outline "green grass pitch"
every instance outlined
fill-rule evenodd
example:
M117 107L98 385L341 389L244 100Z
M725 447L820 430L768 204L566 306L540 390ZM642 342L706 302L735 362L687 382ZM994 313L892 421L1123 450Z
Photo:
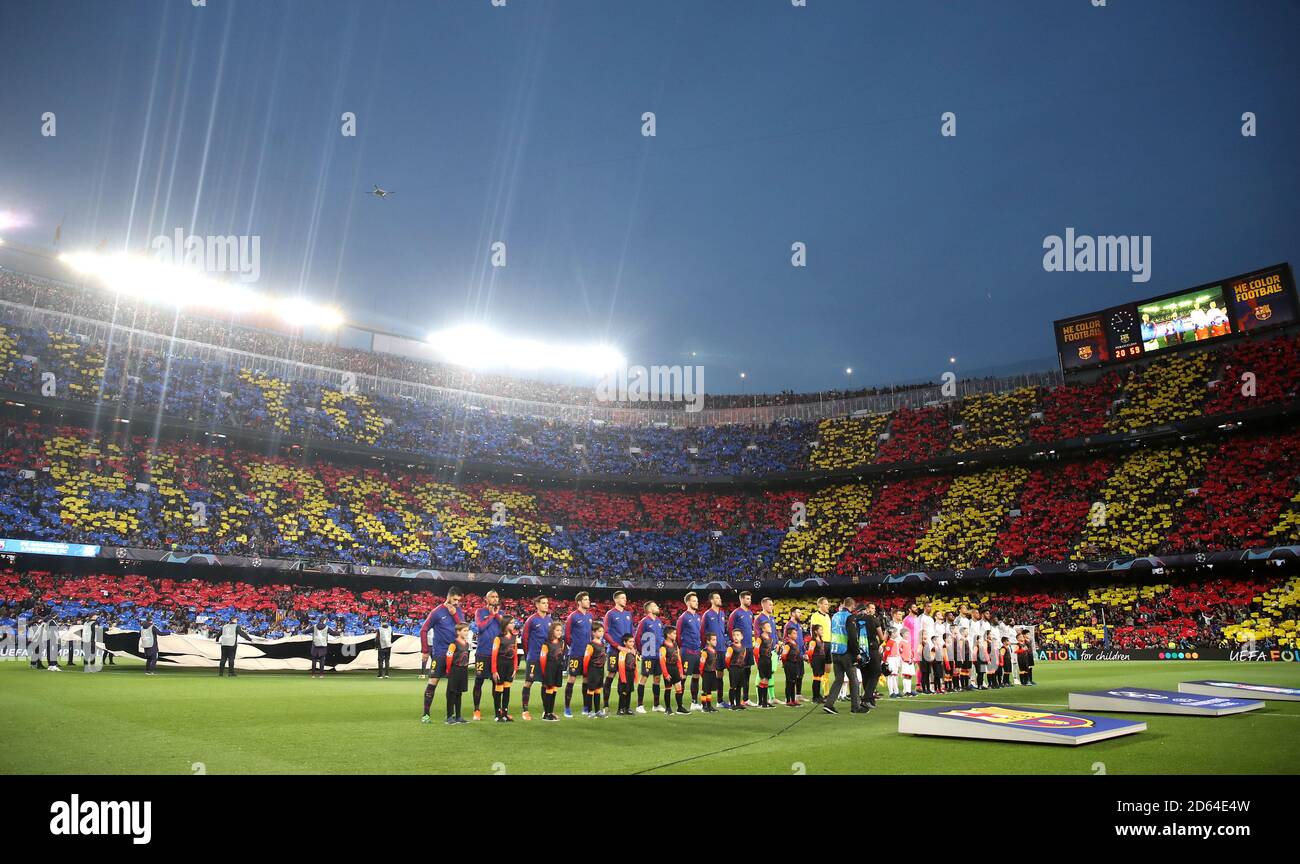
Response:
M1300 703L1271 702L1257 712L1220 718L1126 715L1149 723L1145 733L1078 747L908 737L897 733L897 712L943 702L986 701L1066 711L1067 692L1127 685L1175 690L1179 681L1217 676L1265 684L1300 686L1300 666L1285 664L1118 662L1040 662L1035 669L1038 687L890 701L884 698L872 714L827 716L814 706L674 717L653 713L626 718L492 723L490 692L482 697L488 720L457 727L443 726L443 687L439 689L431 726L418 722L424 682L413 672L397 672L387 681L359 671L313 681L306 673L243 673L236 679L219 679L215 671L164 669L150 678L133 662L100 673L31 671L25 662L0 662L0 773L68 774L445 773L658 773L815 774L838 773L1271 774L1300 772ZM540 716L540 688L533 687L534 716ZM518 721L518 687L511 708ZM465 695L467 717L473 694Z

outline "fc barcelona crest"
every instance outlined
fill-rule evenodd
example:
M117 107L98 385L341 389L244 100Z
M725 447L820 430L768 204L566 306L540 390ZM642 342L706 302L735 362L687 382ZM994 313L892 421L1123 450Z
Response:
M1093 348L1089 345L1079 347L1078 352L1079 359L1085 360L1090 359L1093 354Z
M1271 306L1268 304L1262 304L1255 308L1255 316L1257 320L1262 321L1268 320L1271 316Z
M984 706L975 708L947 711L942 714L991 723L1052 729L1075 728L1084 728L1092 725L1090 718L1074 715L1064 715L1047 712L1028 711L1000 706Z

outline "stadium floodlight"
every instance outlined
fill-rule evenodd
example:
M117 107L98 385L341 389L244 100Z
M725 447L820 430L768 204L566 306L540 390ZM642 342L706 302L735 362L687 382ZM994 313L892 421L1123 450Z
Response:
M271 300L270 304L277 315L284 321L294 327L315 327L329 329L337 328L344 323L344 317L341 311L334 307L317 304L301 297Z
M483 325L467 324L448 328L432 333L428 338L428 344L448 362L473 368L495 367L531 370L548 369L595 375L611 372L625 365L627 361L617 348L603 344L581 345L566 345L500 334Z
M5 209L7 210L0 210L0 231L23 227L27 224L28 220L14 211Z
M301 297L284 298L260 293L239 282L213 279L194 269L166 263L153 257L135 254L80 251L61 254L58 261L100 284L105 290L151 303L179 308L208 308L232 314L267 313L275 315L293 327L336 328L344 322L343 314L334 307L317 304Z

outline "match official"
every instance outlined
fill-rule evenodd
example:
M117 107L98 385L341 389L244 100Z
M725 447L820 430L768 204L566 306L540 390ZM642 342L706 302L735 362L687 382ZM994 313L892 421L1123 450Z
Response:
M839 713L834 706L846 675L849 681L852 713L868 713L870 708L862 704L858 681L854 667L859 655L858 628L853 620L853 611L857 602L851 597L847 597L841 602L840 609L830 618L830 651L832 659L834 681L823 704L823 712L834 715Z

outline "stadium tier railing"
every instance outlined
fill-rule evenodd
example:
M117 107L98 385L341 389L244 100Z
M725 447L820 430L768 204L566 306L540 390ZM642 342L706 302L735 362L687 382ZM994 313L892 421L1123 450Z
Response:
M850 398L795 404L706 409L694 413L679 409L632 408L600 403L577 405L492 395L326 367L294 359L270 356L176 337L72 313L0 300L0 309L13 324L79 336L112 351L139 352L244 367L290 382L311 382L341 389L354 382L357 391L436 404L448 404L505 415L575 422L592 422L623 426L696 427L726 425L768 426L784 421L815 421L860 415L885 413L904 407L918 408L953 398L942 393L941 385ZM1002 377L957 381L957 397L1007 391L1023 387L1051 387L1063 381L1057 369Z

